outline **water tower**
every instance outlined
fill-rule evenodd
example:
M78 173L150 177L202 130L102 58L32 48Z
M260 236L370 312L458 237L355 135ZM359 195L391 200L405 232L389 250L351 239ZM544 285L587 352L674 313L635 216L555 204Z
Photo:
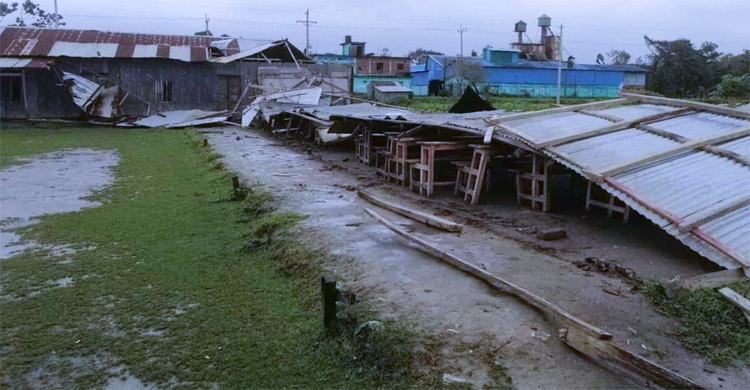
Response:
M522 44L523 42L522 36L526 31L527 24L522 20L521 20L515 23L515 30L518 34L518 44Z
M544 14L538 18L538 26L541 27L541 43L544 44L546 40L548 27L549 28L551 25L551 18L545 14Z

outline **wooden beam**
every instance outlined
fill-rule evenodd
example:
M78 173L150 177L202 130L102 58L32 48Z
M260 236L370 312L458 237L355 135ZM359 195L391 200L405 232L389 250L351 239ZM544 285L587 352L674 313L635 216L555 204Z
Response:
M699 228L694 228L690 233L694 235L707 243L725 255L739 263L740 266L745 268L750 267L750 261L745 257L741 256L741 255L725 245L724 243L720 242L703 230Z
M494 131L494 127L492 126L488 126L485 131L483 141L484 144L489 144L491 143Z
M678 226L678 230L682 233L690 231L699 226L730 213L734 211L747 206L750 205L750 197L747 197L716 208L707 210L700 213L696 216L691 216L690 218L686 218L684 222Z
M685 100L674 99L636 94L622 93L621 96L642 102L647 103L685 107L691 108L697 110L747 119L750 119L750 113L725 107Z
M542 298L523 288L494 275L463 260L447 252L440 250L405 231L388 221L371 209L365 209L366 213L400 236L405 238L414 243L420 251L437 258L465 272L478 278L493 287L516 296L530 305L559 319L563 319L567 325L579 328L584 332L592 336L597 340L612 340L612 334L590 324L576 317L543 298Z
M682 143L690 141L690 139L680 135L662 130L653 126L644 124L641 124L634 127L639 130L640 130L657 135Z
M614 132L632 127L642 123L662 120L681 115L690 109L684 108L673 110L673 111L656 114L632 120L617 122L609 126L592 130L587 132L581 133L543 142L537 144L537 148L544 148L552 146L556 146L567 143L608 133Z
M289 45L288 40L285 40L284 43L287 49L295 64L298 69L300 68L300 66Z
M463 227L462 225L446 219L425 213L417 210L409 209L400 205L394 204L378 198L364 191L357 191L358 196L375 205L386 209L411 219L439 229L450 232L461 232Z
M734 282L741 281L746 278L743 268L736 268L708 273L682 279L675 284L673 288L678 292L686 290L692 290L704 288L713 288L723 286Z
M312 122L318 123L318 124L326 126L332 126L336 122L332 121L327 121L316 118L310 115L304 114L299 112L287 111L289 114L294 115Z
M625 120L622 118L606 114L596 111L594 111L586 109L583 109L575 111L576 112L587 115L596 117L614 122L620 122Z
M701 148L701 149L735 161L746 166L750 166L750 159L743 156L730 150L724 149L720 146L708 145L710 146L705 146Z
M498 116L495 120L503 122L512 120L523 119L530 117L574 111L579 110L592 109L614 105L617 105L629 102L630 98L618 98L620 99L615 99L589 103L555 108L543 110L525 112L503 116Z
M748 321L750 321L750 300L749 300L728 287L724 287L718 291L728 300L741 310L741 311Z
M467 262L447 252L443 251L397 227L372 210L365 209L366 213L395 233L415 244L417 249L479 279L495 289L513 295L549 316L558 330L560 339L568 346L608 369L624 374L636 381L643 387L682 388L701 389L702 387L689 379L658 364L628 351L612 342L613 335L572 315L552 303L513 283L490 273Z
M696 149L716 143L728 141L750 135L750 125L726 134L711 137L701 140L690 141L674 148L652 155L643 158L639 158L626 163L604 169L597 174L603 177L613 176L634 169L652 162L667 158L684 152Z

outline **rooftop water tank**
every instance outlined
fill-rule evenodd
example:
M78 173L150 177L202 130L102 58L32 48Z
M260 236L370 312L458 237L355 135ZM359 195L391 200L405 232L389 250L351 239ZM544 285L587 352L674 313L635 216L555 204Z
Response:
M538 26L541 27L550 27L551 25L551 18L545 14L544 14L538 18Z

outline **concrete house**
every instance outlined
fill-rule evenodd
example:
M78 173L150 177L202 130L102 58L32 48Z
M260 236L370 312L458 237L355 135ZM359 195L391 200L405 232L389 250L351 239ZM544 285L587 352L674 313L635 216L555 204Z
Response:
M351 92L359 94L368 94L368 84L374 81L383 82L397 82L410 89L411 82L410 69L411 62L410 58L406 57L376 56L372 54L365 54L365 42L355 42L350 35L346 35L344 42L339 45L343 46L341 55L331 54L314 55L315 60L322 63L335 63L350 64L353 69L353 80L351 88Z

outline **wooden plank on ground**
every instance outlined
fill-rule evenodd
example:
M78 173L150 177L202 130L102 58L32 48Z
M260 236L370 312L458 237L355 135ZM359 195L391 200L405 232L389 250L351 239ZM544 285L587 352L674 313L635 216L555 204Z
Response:
M749 322L750 320L750 300L744 297L730 288L725 286L718 291L728 300L741 310L744 315Z
M692 290L704 288L713 288L725 285L734 282L740 281L745 278L745 274L742 268L736 268L708 273L686 278L681 280L674 285L675 291Z
M568 346L580 352L590 359L610 370L623 374L636 381L644 388L651 388L655 386L667 389L702 389L703 387L689 379L654 362L630 352L610 341L594 340L587 334L574 327L560 330L560 338Z
M438 249L401 229L388 221L371 209L364 209L368 214L397 234L415 243L420 251L437 258L461 270L478 278L493 287L518 297L532 306L553 317L561 320L570 326L575 326L598 340L608 340L612 338L612 334L583 321L546 300L517 285L493 275L482 269L470 264L447 252Z
M360 190L356 193L362 198L374 205L384 208L406 217L428 225L449 232L462 232L463 225L454 222L440 217L425 213L421 211L411 209L378 198L364 191Z
M566 312L552 303L523 288L474 266L455 256L439 249L397 227L372 210L364 209L368 214L394 232L414 243L419 250L445 262L483 281L492 287L515 296L549 316L558 326L560 339L567 345L607 368L625 374L645 387L654 385L664 388L678 388L703 389L699 385L687 378L642 357L625 350L611 342L612 334L598 328Z

